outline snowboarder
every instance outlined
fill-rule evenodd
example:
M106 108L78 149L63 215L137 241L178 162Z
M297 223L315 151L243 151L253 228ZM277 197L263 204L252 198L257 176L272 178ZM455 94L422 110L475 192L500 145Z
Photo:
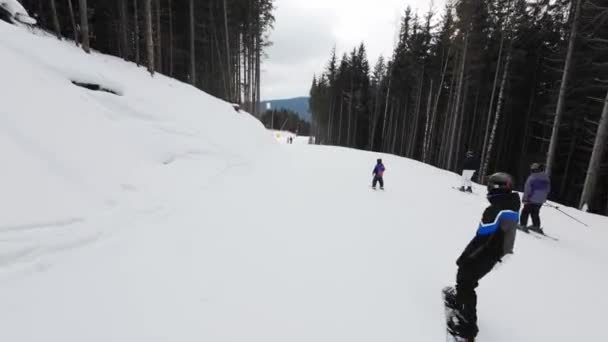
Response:
M382 159L377 159L377 163L373 170L372 174L374 175L372 186L373 189L376 189L376 184L379 183L380 185L380 189L384 191L384 187L383 174L385 170L385 167L382 162Z
M462 173L462 180L463 184L459 189L460 191L472 193L472 179L476 171L479 167L479 162L475 156L474 152L470 150L466 152Z
M520 204L520 199L518 193L512 191L513 187L512 177L505 173L496 173L489 177L487 198L490 204L485 210L475 236L466 247L456 262L458 269L455 287L447 287L443 289L446 307L453 311L453 315L448 318L448 332L467 341L473 341L478 332L476 307L477 299L475 289L478 285L479 280L491 271L493 267L507 255L513 253L516 231L518 223Z
M545 203L550 192L551 185L549 177L544 171L544 165L539 163L533 163L530 169L532 171L525 184L523 197L522 201L524 205L521 213L520 222L520 226L524 229L528 229L527 225L529 216L531 216L533 225L529 228L543 234L539 213L542 206Z

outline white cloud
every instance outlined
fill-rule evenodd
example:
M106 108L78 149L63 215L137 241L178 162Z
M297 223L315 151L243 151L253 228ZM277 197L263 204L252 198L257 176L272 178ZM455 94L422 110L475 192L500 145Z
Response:
M408 4L420 13L426 12L431 3L427 0L280 0L276 0L275 28L270 37L274 45L267 50L268 58L262 62L262 99L272 99L307 95L313 75L322 71L330 56L331 49L336 46L338 56L349 51L363 41L366 45L369 60L372 65L380 55L389 56L392 51L401 15Z

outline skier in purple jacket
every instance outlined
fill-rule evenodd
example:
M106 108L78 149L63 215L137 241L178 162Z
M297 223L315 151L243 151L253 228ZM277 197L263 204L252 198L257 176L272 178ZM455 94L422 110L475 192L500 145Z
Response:
M372 186L373 189L376 189L376 184L379 183L380 185L380 189L384 191L384 186L383 175L385 168L382 162L382 159L377 159L377 163L373 170L372 174L374 175Z
M531 164L531 174L528 178L525 184L524 193L522 201L524 204L520 217L520 225L522 228L527 229L528 217L531 216L533 225L529 228L542 233L541 223L539 213L542 206L546 201L551 188L551 183L548 175L544 171L544 165L537 163Z

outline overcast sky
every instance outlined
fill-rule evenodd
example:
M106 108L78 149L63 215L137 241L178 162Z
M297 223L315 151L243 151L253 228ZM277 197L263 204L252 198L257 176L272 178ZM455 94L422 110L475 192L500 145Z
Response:
M351 50L361 42L365 42L370 62L372 66L381 54L386 57L391 55L399 24L400 18L408 4L420 14L427 11L430 5L430 0L275 0L275 27L270 36L273 45L266 50L267 57L262 63L262 100L286 98L308 95L313 75L321 72L329 59L332 48L336 46L338 56ZM435 0L435 10L443 0Z

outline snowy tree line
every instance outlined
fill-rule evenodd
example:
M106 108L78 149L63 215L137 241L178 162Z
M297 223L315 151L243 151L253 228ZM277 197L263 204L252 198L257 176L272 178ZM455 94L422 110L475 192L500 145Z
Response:
M461 0L448 3L440 15L432 11L419 15L407 9L402 18L399 37L392 56L386 60L382 57L370 68L364 44L339 57L333 52L325 70L313 80L310 103L313 119L313 132L318 142L392 153L416 159L449 170L458 170L466 150L472 150L482 159L479 180L499 169L514 174L521 186L533 162L545 162L553 182L552 198L574 206L587 207L593 212L608 214L608 49L608 0Z
M148 67L151 74L158 72L186 81L211 94L228 101L241 104L243 108L253 113L259 111L260 93L260 63L265 48L269 45L268 32L274 22L273 11L273 0L212 0L206 1L184 0L21 0L22 4L37 18L40 25L60 37L72 39L87 52L92 48L108 54L112 54Z

